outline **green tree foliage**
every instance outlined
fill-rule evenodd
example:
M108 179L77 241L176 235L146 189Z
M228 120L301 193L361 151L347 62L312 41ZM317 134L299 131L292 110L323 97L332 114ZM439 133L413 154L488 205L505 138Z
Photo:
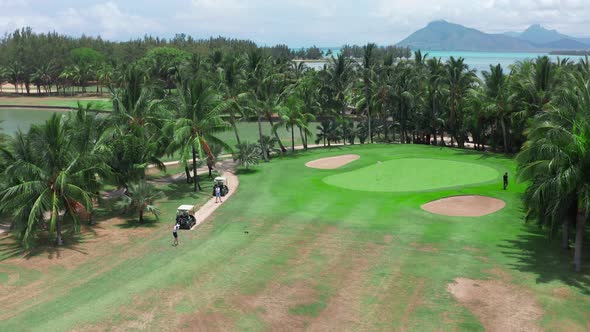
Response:
M144 216L145 212L152 213L157 219L159 215L159 209L154 205L156 200L163 197L163 192L157 190L155 186L146 182L144 179L137 182L130 182L126 192L115 205L116 208L129 212L137 214L139 223L144 223Z
M57 245L63 245L62 228L64 223L70 221L75 232L79 230L79 215L82 210L90 211L92 207L91 200L96 181L93 175L104 173L106 167L96 155L90 156L86 153L88 148L76 141L77 134L61 115L55 114L45 124L32 127L28 134L19 133L12 142L12 163L5 171L7 186L0 194L0 210L12 216L14 227L25 246L29 247L37 235L36 231L47 226L49 233L55 235Z
M251 166L258 165L261 155L260 145L247 142L236 144L236 148L233 154L233 160L238 162L238 165L249 169Z

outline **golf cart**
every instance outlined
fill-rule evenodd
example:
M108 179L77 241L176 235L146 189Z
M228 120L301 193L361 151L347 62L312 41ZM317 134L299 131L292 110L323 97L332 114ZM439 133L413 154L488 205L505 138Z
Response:
M224 196L228 194L229 190L228 185L227 187L228 181L227 183L227 178L223 177L216 177L214 180L214 184L213 188L212 195L215 196L215 189L218 185L221 189L221 196Z
M196 224L196 220L194 216L194 207L191 205L182 205L177 208L176 219L176 223L179 223L181 229L190 229Z

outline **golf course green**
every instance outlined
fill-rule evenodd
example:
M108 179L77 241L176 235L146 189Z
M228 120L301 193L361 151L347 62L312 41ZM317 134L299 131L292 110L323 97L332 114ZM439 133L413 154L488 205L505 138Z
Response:
M351 171L326 177L323 181L328 184L352 190L387 192L421 191L463 186L492 181L498 179L499 173L496 169L488 166L471 163L440 159L412 158L390 160L383 162L379 161L375 164Z
M550 241L536 225L525 223L521 195L526 186L513 180L506 191L501 188L501 174L506 171L515 178L515 163L511 158L488 153L415 145L374 145L312 150L278 158L247 170L238 170L240 187L209 219L192 231L180 231L180 246L173 247L171 232L176 208L182 204L201 204L210 197L211 182L204 177L205 192L195 195L185 181L157 184L167 197L157 202L161 215L142 226L105 212L95 225L60 250L50 247L25 257L11 253L9 240L3 237L0 255L0 331L126 330L234 330L265 331L274 330L355 331L406 330L411 331L502 330L512 322L522 323L523 330L586 330L590 321L590 278L588 273L572 273L570 252L559 249L559 241ZM422 210L421 204L453 195L481 195L501 199L507 206L498 212L480 217L455 217L435 215ZM309 161L346 154L357 154L361 158L339 169L319 170L303 166ZM381 179L375 179L375 168L382 167Z

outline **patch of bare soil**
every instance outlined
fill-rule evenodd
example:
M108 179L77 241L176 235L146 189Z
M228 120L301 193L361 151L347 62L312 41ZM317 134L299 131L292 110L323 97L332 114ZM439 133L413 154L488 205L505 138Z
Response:
M58 248L52 245L40 247L31 256L17 256L4 260L3 263L26 269L34 269L41 272L43 276L51 275L49 271L57 266L71 270L93 259L97 263L90 268L92 271L87 278L79 280L69 286L74 287L99 274L103 273L122 260L128 259L142 249L137 247L132 251L125 250L125 255L118 256L117 259L102 259L102 257L112 257L113 246L122 246L126 249L133 240L149 236L155 229L141 228L123 231L117 226L126 223L122 218L113 218L101 222L93 227L83 225L81 231L81 237L86 237L81 242ZM13 283L0 285L0 319L5 319L15 315L52 296L47 290L53 288L44 277L25 286L14 286Z
M339 168L360 158L359 155L350 154L348 155L344 155L332 157L323 158L311 161L304 165L311 168L322 169L334 169Z
M505 207L505 202L499 199L484 196L474 195L466 195L464 196L453 196L433 201L420 206L424 210L436 214L448 216L478 217L488 215L498 211Z
M347 264L338 264L330 268L329 272L334 275L339 276L339 280L335 280L333 285L336 290L335 294L330 298L325 309L321 313L306 329L310 331L333 331L356 330L363 330L362 303L363 294L372 264L381 253L378 246L370 245L361 250L348 253L347 256L352 258Z
M420 251L425 252L429 252L434 253L439 251L439 249L432 246L428 244L423 244L414 242L409 245L411 246L417 250Z
M235 328L228 317L220 313L208 312L202 312L195 314L187 314L183 315L179 329L174 329L174 331L230 331Z
M479 320L487 331L543 331L538 324L538 320L543 316L543 311L530 292L507 282L503 280L476 280L464 278L456 278L454 282L448 285L447 289L455 298L459 302L470 310Z

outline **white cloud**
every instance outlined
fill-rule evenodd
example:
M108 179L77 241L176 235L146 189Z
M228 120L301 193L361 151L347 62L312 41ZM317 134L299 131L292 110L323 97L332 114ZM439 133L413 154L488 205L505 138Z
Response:
M590 36L590 4L589 0L424 0L420 1L396 0L368 0L364 1L342 0L168 0L162 2L158 0L90 0L80 1L58 0L47 2L8 0L0 0L0 34L27 25L38 31L54 30L72 35L91 34L119 40L151 34L165 37L182 32L201 38L220 35L241 38L248 38L264 44L287 43L293 46L312 45L339 45L345 43L365 43L371 40L382 44L397 42L434 19L444 19L488 32L500 32L525 29L529 24L538 23L564 33Z

